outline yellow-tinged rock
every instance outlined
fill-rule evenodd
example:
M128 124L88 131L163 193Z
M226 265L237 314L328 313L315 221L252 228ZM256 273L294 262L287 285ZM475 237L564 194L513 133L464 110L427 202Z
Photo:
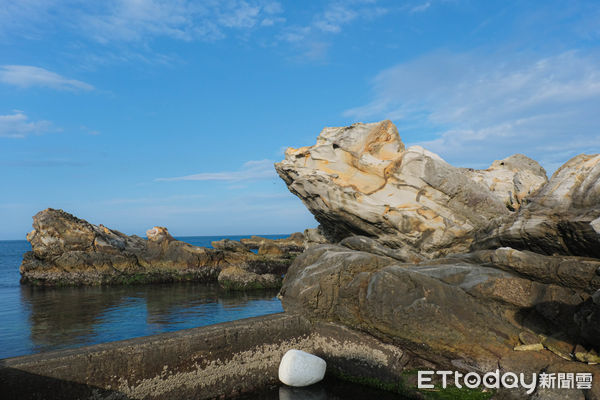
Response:
M539 343L534 344L520 345L514 347L515 352L516 351L539 351L544 350L544 346L540 343Z

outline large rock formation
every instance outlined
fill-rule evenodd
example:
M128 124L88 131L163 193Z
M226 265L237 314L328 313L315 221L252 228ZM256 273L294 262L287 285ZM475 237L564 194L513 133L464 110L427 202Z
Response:
M396 128L389 120L378 123L358 124L341 128L325 128L320 134L314 146L286 150L285 160L275 165L277 171L292 192L300 198L320 223L326 236L334 242L355 234L376 237L381 242L392 247L406 247L417 257L432 257L465 251L471 246L474 232L489 226L490 221L499 221L510 216L513 210L518 209L529 193L535 192L546 180L545 171L534 161L519 155L494 163L489 170L475 171L451 166L438 156L418 146L406 148L401 141Z
M392 257L354 250L341 245L318 245L310 248L297 258L288 271L281 292L284 310L298 312L312 320L336 322L370 334L386 343L393 343L414 360L409 363L416 369L427 369L487 372L500 368L502 372L540 373L545 370L594 373L594 381L600 380L600 367L580 361L595 356L600 348L600 305L593 302L600 287L600 277L597 273L600 260L569 256L551 257L504 248L448 257L416 264L403 263ZM598 386L587 398L600 400L600 391ZM575 347L581 348L583 356L575 357ZM518 393L510 398L527 398Z
M284 274L295 255L286 251L276 255L256 255L239 242L232 244L226 241L217 243L214 249L194 246L174 239L164 227L155 227L147 231L148 240L134 235L129 236L101 225L97 226L61 210L47 209L33 216L33 230L27 236L33 250L25 254L21 267L22 282L38 285L86 285L188 280L205 281L216 281L222 269L234 266L254 274ZM277 282L269 276L268 282Z
M504 372L591 372L595 382L600 381L599 359L600 332L600 155L579 155L568 162L547 181L545 171L534 161L519 154L493 163L487 171L452 167L434 154L419 147L404 148L391 121L372 124L357 124L344 128L325 128L314 146L287 150L285 160L275 165L279 174L321 223L320 229L333 244L312 244L295 260L285 277L281 293L284 310L298 312L313 320L333 321L370 334L384 342L395 344L413 360L408 363L415 368L487 372L499 368ZM594 383L592 390L549 393L563 398L600 399L600 385ZM531 398L547 398L549 391L538 389ZM502 398L528 398L521 392L515 391Z

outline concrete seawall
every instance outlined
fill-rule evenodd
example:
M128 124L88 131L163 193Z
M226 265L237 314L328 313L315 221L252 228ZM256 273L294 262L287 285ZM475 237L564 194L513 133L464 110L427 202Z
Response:
M3 399L200 399L232 396L264 387L277 381L277 369L282 355L291 348L302 349L322 356L328 363L328 370L352 376L371 377L392 382L397 380L406 362L403 352L395 346L384 344L371 337L334 324L312 324L298 315L282 313L151 336L66 350L0 360L0 390Z

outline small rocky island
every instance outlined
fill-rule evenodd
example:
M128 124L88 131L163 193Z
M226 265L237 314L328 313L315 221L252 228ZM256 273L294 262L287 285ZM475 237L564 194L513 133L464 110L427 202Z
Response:
M33 250L25 254L20 269L22 283L43 286L96 285L186 281L215 282L228 289L244 289L277 288L281 286L281 278L297 254L304 250L303 234L297 233L287 238L276 240L254 237L246 244L226 239L211 243L213 248L199 247L174 239L165 227L155 227L147 231L147 239L135 235L129 236L101 225L94 225L61 210L46 209L33 216L33 231L26 236Z

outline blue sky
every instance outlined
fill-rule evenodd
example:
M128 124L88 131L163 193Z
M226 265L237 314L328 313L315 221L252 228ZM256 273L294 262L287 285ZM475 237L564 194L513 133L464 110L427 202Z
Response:
M316 2L244 0L203 1L117 0L90 2L79 0L0 0L0 239L21 239L30 229L32 215L47 207L62 208L83 218L133 234L141 234L154 225L167 226L174 235L207 235L288 233L317 225L315 221L275 174L272 164L282 158L285 147L311 145L323 127L390 119L396 123L406 144L421 144L455 165L484 168L496 159L520 152L537 159L550 173L575 154L600 151L600 4L596 1L425 1L344 0Z

